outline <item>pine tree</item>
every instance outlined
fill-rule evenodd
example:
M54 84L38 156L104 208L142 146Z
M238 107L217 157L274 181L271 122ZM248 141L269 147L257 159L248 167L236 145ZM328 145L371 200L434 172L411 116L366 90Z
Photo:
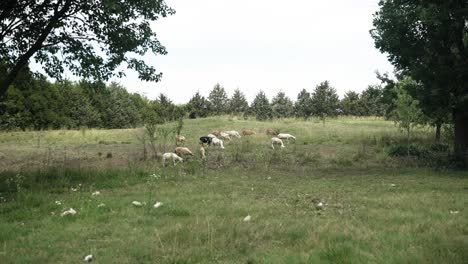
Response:
M339 99L335 89L329 85L329 81L325 81L317 85L312 95L311 101L313 112L313 114L321 118L325 123L325 118L331 116L335 116L338 114L337 110L339 106Z
M229 112L235 114L245 113L248 109L249 106L244 94L237 88L229 101Z
M292 116L294 109L292 101L286 96L284 92L281 91L273 98L272 103L272 108L273 116L277 118L283 118Z
M361 116L363 112L362 106L359 94L357 92L353 91L350 91L346 92L343 99L341 100L340 105L344 115Z
M192 97L187 105L188 111L189 109L189 118L207 117L210 111L210 103L205 97L201 96L199 92L197 90L197 93Z
M298 95L297 100L294 106L295 117L296 116L297 117L306 119L310 117L312 112L312 108L311 101L310 93L303 89Z
M223 114L227 112L228 101L228 97L224 88L218 83L217 83L209 94L208 99L210 101L212 108L211 110L214 115L219 115Z
M252 104L251 108L254 112L257 120L262 121L267 120L272 118L272 109L269 103L268 99L263 91L260 91L256 96Z

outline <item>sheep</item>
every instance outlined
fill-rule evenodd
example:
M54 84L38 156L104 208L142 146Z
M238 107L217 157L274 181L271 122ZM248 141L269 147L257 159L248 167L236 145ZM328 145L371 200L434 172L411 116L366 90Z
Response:
M199 150L200 150L200 153L202 157L202 160L206 160L205 151L204 147L202 145Z
M217 136L221 139L227 140L229 141L231 140L230 135L224 132L221 132L219 136Z
M290 134L282 133L278 134L277 137L281 139L285 139L289 141L289 139L293 139L295 142L296 138L296 137Z
M255 133L252 129L244 129L243 128L242 133L244 136L256 134Z
M278 135L278 131L277 129L269 128L267 129L266 130L266 134L269 135L274 135L274 136Z
M175 153L181 156L186 155L194 156L193 155L193 154L188 148L184 147L176 147L174 153Z
M176 145L180 144L179 143L183 144L184 143L186 138L184 136L178 135L176 137Z
M211 145L212 141L213 138L209 137L200 137L200 142L202 145L203 147L203 144Z
M217 137L221 136L220 135L220 131L216 130L211 133L211 134Z
M223 141L222 140L217 138L213 138L212 141L213 145L218 146L220 146L221 149L224 149Z
M162 156L162 162L164 167L166 164L166 160L171 159L172 159L174 166L176 165L176 160L180 162L181 162L184 160L176 154L174 153L164 153Z
M285 147L282 140L281 139L277 137L273 137L272 139L271 137L271 145L272 149L276 149L274 147L274 145L281 145L281 148L284 148Z
M231 137L235 137L239 138L241 137L239 133L239 132L232 130L230 131L224 131L224 133L225 133L231 136Z
M206 136L212 138L217 138L217 136L211 133Z

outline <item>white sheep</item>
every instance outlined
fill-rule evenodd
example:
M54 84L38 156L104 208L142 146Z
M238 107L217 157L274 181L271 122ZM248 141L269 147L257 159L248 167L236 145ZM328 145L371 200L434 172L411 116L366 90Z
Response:
M276 137L280 139L285 139L289 141L289 139L293 139L295 142L296 138L296 137L290 134L285 133L281 133L276 136Z
M212 144L216 146L220 146L221 149L224 149L223 141L222 140L217 138L213 138L212 140Z
M217 136L215 136L215 135L210 133L210 134L207 135L207 137L213 138L217 138Z
M285 147L282 140L281 139L277 137L273 137L272 139L271 137L271 145L272 149L276 149L274 147L274 145L280 145L282 149L283 148Z
M220 134L219 138L221 139L228 140L230 141L231 139L230 135L224 132L220 132Z
M162 157L162 162L164 167L166 164L166 160L172 159L174 166L176 165L176 160L180 162L181 162L184 160L176 154L174 153L164 153Z
M239 132L233 130L231 131L224 131L224 133L225 133L231 136L231 137L235 137L239 138L241 137L239 133Z

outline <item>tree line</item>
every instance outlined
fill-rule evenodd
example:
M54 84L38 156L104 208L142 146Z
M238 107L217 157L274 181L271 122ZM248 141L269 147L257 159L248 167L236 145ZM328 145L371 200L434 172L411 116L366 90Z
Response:
M215 85L206 98L197 91L187 104L177 105L162 93L154 101L135 93L130 93L118 83L93 82L84 80L73 82L65 80L50 82L45 76L24 70L9 89L0 102L0 130L53 129L62 128L75 129L84 127L93 128L129 128L136 127L149 123L156 124L185 118L196 118L220 115L233 115L256 118L261 121L270 120L274 118L296 118L307 119L314 117L323 120L340 115L359 116L380 116L393 119L397 106L398 88L408 91L417 89L418 84L413 80L401 76L395 80L384 74L376 73L381 84L369 85L363 92L347 91L341 101L336 91L328 81L321 82L312 90L301 90L294 101L281 90L270 100L263 91L259 91L250 105L243 93L238 89L229 97L224 87L219 84ZM412 122L412 124L426 123L435 124L429 116ZM449 123L448 114L442 119L442 123Z

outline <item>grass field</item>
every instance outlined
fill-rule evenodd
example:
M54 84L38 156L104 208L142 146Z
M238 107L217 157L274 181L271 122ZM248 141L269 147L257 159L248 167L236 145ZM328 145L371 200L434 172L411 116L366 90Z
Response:
M100 130L25 132L0 132L0 263L75 263L83 261L84 255L93 254L95 263L468 263L468 172L424 166L414 158L395 158L388 155L389 148L405 141L392 122L374 118L341 118L328 121L325 125L317 121L302 121L290 119L272 122L260 122L225 117L191 120L186 120L182 134L188 138L186 144L196 155L175 166L162 167L159 160L143 160L143 146L139 138L142 130ZM226 150L208 148L206 163L198 155L198 138L214 130L253 128L257 134L225 143ZM265 129L271 127L298 136L297 142L287 142L285 149L272 150ZM433 130L420 127L415 133L414 142L422 146L432 144ZM173 151L173 139L157 141L159 150ZM77 215L61 217L61 212L74 207ZM147 203L140 207L133 206L132 201ZM156 201L164 203L160 208L152 208ZM242 221L248 215L252 216L249 222ZM98 190L100 195L91 195Z

